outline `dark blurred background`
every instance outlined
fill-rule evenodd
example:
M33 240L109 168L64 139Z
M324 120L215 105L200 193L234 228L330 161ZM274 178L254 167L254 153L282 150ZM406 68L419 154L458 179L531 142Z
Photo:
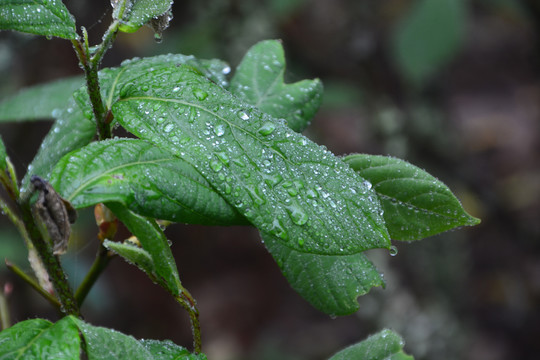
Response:
M470 213L482 219L482 225L453 231L415 243L396 243L400 254L391 258L386 251L371 251L369 255L385 276L388 286L361 297L359 313L334 320L316 311L291 289L252 228L173 225L167 230L184 284L199 302L204 349L211 360L302 360L321 359L387 326L404 336L407 351L419 359L463 359L468 360L537 359L540 347L540 3L535 0L294 0L201 0L175 2L174 19L159 45L147 27L134 34L121 34L104 61L104 66L116 66L124 59L172 52L227 60L234 68L248 48L261 39L282 38L288 64L288 82L319 76L325 85L324 104L305 135L337 154L360 152L399 156L425 169L450 186ZM170 339L187 347L192 342L186 313L137 269L116 258L104 274L82 309L88 322L111 327L139 338ZM68 41L3 32L0 37L0 99L23 87L81 73ZM21 177L52 122L0 124L0 132ZM96 250L96 231L91 210L81 212L69 253L62 260L75 284L88 270ZM2 262L0 269L0 283L14 285L9 301L14 322L34 317L58 318L38 295L7 271ZM97 43L110 19L109 1L64 1ZM12 225L3 217L0 230L0 254L27 269L23 243Z

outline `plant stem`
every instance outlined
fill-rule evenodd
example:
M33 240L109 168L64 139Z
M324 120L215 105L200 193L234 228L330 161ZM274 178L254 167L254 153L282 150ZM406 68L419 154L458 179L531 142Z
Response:
M200 325L199 316L199 312L196 306L196 302L189 292L183 287L181 294L175 297L180 304L189 314L192 328L194 352L199 354L202 350L201 332Z
M4 293L2 289L0 289L0 331L6 329L10 327L11 323L8 304L7 301L7 294Z
M52 295L41 287L38 283L31 278L17 266L5 259L5 261L7 268L28 284L33 288L54 306L60 310L61 306L60 302Z
M16 227L19 231L25 240L29 240L29 237L24 224L21 219L17 216L12 208L1 198L0 199L0 209L10 220Z
M116 19L111 24L104 35L102 43L98 47L96 51L93 55L89 53L88 37L85 29L83 27L83 42L80 40L72 40L72 44L78 57L80 63L85 73L86 82L88 95L89 95L93 111L97 126L99 140L103 140L111 137L110 121L107 116L107 111L105 107L101 96L98 73L99 67L105 53L110 47L118 32L119 23Z
M59 258L53 255L51 248L42 236L32 216L29 201L20 204L23 220L26 225L30 239L40 257L52 283L53 287L61 305L60 310L67 315L72 315L80 317L80 310L68 283L67 278L60 263Z
M101 244L97 255L89 271L84 279L78 288L75 293L75 299L80 307L85 299L87 295L95 283L98 278L106 267L112 257L104 246Z

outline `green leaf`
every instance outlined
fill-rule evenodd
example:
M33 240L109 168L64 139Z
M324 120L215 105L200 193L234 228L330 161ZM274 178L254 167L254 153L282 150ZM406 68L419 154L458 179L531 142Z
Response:
M388 231L393 239L409 241L418 240L461 226L470 226L478 224L480 220L467 214L460 203L447 186L423 170L403 160L391 157L360 154L353 154L342 159L361 176L371 183L381 202L384 212L384 217Z
M275 119L238 99L188 66L175 67L146 72L120 90L121 99L113 105L112 110L115 117L127 130L139 137L167 149L192 164L224 198L261 231L277 236L283 244L301 252L338 255L353 254L372 248L391 247L381 214L381 208L376 196L351 169L327 150L288 128L284 122Z
M153 359L156 360L207 360L207 357L203 354L194 354L190 353L187 349L177 345L173 343L169 340L162 341L152 340L140 340L140 343L154 356Z
M0 171L4 172L7 168L7 155L4 143L0 135Z
M93 326L75 317L71 316L69 318L79 329L84 339L85 349L88 356L88 360L114 360L118 359L143 360L153 359L152 355L134 338L111 329L101 327Z
M42 360L47 359L78 360L80 355L80 340L77 328L70 320L70 318L64 318L54 324L42 319L33 319L20 322L0 332L0 359L5 360L25 359L26 360Z
M425 0L414 1L410 11L395 28L394 33L393 50L397 64L404 78L413 85L421 86L438 72L442 67L446 65L456 56L464 41L466 18L466 2L462 0L443 0L439 1Z
M22 182L22 187L23 191L27 191L31 176L37 175L45 179L49 179L53 166L66 154L87 144L92 140L96 133L96 124L86 119L78 106L71 100L67 108L58 111L57 119L44 139L37 154L29 166L26 174Z
M372 287L385 285L382 277L373 265L363 253L347 255L323 255L306 252L301 252L284 245L276 238L267 234L262 235L265 244L293 288L316 308L325 313L335 316L349 315L357 311L359 307L357 297L366 294Z
M107 206L115 215L128 229L132 234L136 236L145 251L149 253L154 264L156 276L155 280L161 286L168 290L171 294L175 296L179 294L182 288L175 262L167 239L158 225L155 220L143 217L132 212L120 204L116 203L106 203Z
M15 95L5 99L0 102L0 122L11 121L20 121L29 120L48 119L54 117L53 112L65 108L72 96L74 91L80 88L84 83L84 79L80 76L67 78L48 83L25 88Z
M113 251L122 257L128 262L138 267L147 274L149 274L152 279L156 279L155 265L151 256L146 250L135 245L127 243L121 243L115 242L108 240L103 241L103 246L109 250Z
M305 129L321 105L323 89L321 83L318 79L301 81L291 84L284 84L285 60L283 48L280 41L274 40L266 40L254 45L247 53L238 67L232 80L230 91L252 105L276 118L284 118L293 130L300 132Z
M110 109L113 103L119 99L120 95L120 90L125 86L129 86L133 85L133 80L139 77L142 73L162 68L168 68L174 66L187 65L191 66L199 71L212 81L224 87L228 86L228 82L226 76L230 71L229 65L221 60L215 59L206 60L180 54L168 54L145 58L136 58L123 61L120 67L103 69L99 72L100 86L102 96L106 109ZM74 97L81 108L89 119L93 118L92 108L89 106L90 102L86 88L81 88L75 93Z
M72 152L60 160L52 173L50 182L57 191L76 208L83 208L103 202L120 202L136 213L156 218L185 223L213 225L223 225L246 224L246 220L218 194L191 164L152 144L137 139L115 139L93 143L77 151Z
M339 352L330 358L329 360L349 360L353 359L372 360L414 360L414 358L404 353L402 349L405 343L399 335L390 330L386 329L369 337L361 342L351 346Z
M66 39L77 39L78 36L76 32L75 19L60 0L3 0L0 4L0 30L12 30L46 36L54 36Z
M116 19L121 20L121 24L119 28L120 31L130 33L137 31L141 27L146 24L152 19L164 14L170 10L173 2L172 0L118 0L113 13L113 17Z

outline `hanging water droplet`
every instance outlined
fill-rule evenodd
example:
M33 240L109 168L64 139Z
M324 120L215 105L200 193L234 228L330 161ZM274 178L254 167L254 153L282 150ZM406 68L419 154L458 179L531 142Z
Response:
M271 122L266 122L260 127L258 131L261 135L266 136L267 136L273 133L275 129L275 124Z
M396 256L398 254L398 250L396 246L392 245L389 250L389 254L392 256Z
M162 34L154 33L154 39L156 43L161 43L163 39L162 36Z

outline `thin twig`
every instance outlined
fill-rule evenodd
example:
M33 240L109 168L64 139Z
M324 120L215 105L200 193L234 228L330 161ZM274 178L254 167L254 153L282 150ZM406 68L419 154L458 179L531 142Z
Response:
M81 306L89 292L103 271L107 266L109 262L112 257L107 249L101 244L97 255L90 269L75 293L75 299L80 307Z
M54 306L59 310L61 309L61 305L59 301L51 294L45 290L33 279L29 276L17 266L5 259L5 261L7 268L37 291L41 295Z

